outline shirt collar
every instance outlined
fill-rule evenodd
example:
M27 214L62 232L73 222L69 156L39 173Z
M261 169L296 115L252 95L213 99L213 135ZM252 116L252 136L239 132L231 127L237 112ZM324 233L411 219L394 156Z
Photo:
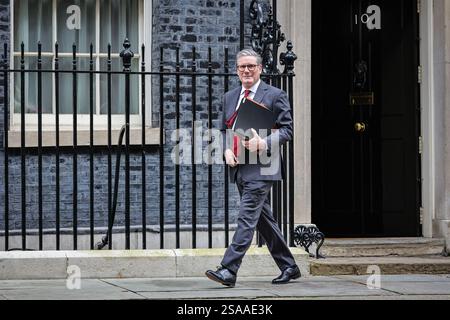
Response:
M256 93L261 82L261 79L259 79L257 83L253 85L250 89L251 93ZM241 90L241 95L243 95L246 89L243 86Z

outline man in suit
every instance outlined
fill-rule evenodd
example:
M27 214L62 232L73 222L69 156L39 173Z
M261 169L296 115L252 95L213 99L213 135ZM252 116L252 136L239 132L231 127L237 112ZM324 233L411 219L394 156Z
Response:
M237 273L245 254L252 242L256 227L266 242L272 256L281 271L281 275L273 280L272 284L282 284L301 277L300 271L273 216L269 202L268 196L274 182L282 179L281 155L279 146L291 140L293 133L291 109L286 93L261 81L260 77L262 72L262 57L253 50L248 49L237 53L237 70L242 86L228 92L224 96L224 107L222 117L223 129L229 132L234 124L236 112L240 106L243 99L248 97L272 110L276 120L276 129L267 137L263 138L252 128L253 138L247 141L240 140L234 135L230 148L226 148L224 155L226 163L230 168L230 180L237 184L241 199L236 231L231 244L224 255L221 265L216 271L208 270L205 275L210 279L229 287L235 287ZM242 156L246 153L250 155L257 155L258 161L249 163L245 162ZM270 163L259 161L264 155L270 159Z

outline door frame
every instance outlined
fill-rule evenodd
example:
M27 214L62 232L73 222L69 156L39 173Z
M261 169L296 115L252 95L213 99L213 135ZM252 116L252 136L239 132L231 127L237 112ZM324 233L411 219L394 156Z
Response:
M435 75L434 68L434 31L433 0L420 1L420 13L419 17L420 35L421 40L420 45L420 63L422 67L422 81L420 86L421 106L421 134L423 143L422 162L422 233L424 237L433 237L433 221L436 207L435 198L435 185L436 181L435 176L436 169L435 144L435 101L434 97L435 93L434 79Z
M295 224L312 224L311 200L311 144L310 140L311 134L311 58L311 27L312 19L311 0L285 0L279 4L278 18L281 22L287 38L293 40L294 50L298 56L296 64L296 76L294 80L294 90L299 93L294 98L294 121L298 135L294 136L295 146L295 152L294 156L298 164L295 168L296 184L295 183L296 194L294 198L295 206ZM421 119L421 134L423 143L422 164L422 183L421 187L422 193L423 218L422 231L423 237L433 237L433 222L436 210L436 181L435 174L436 170L435 115L435 102L434 41L434 25L433 0L421 0L420 5L419 23L421 40L419 49L423 75L420 87Z

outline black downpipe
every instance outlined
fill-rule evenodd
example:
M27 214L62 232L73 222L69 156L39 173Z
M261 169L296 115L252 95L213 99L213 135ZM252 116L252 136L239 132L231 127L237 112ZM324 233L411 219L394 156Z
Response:
M117 205L118 191L120 175L120 165L121 155L123 147L123 139L126 129L126 125L123 125L120 131L117 150L115 172L114 191L112 209L108 217L108 230L107 234L102 239L102 241L96 244L96 248L99 250L103 249L108 243L111 248L112 230L113 226L116 212Z

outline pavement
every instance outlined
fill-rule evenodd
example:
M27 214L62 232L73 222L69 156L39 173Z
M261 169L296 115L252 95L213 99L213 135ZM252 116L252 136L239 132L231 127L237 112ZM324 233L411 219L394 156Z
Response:
M450 274L436 275L415 274L411 275L380 275L372 274L359 276L311 276L303 277L288 284L276 286L271 284L272 277L238 277L236 288L227 288L204 277L198 278L162 278L140 279L133 278L123 279L83 279L75 278L51 280L0 280L0 300L155 300L159 299L168 300L179 300L183 299L194 300L224 300L228 299L249 300L399 300L450 300Z

